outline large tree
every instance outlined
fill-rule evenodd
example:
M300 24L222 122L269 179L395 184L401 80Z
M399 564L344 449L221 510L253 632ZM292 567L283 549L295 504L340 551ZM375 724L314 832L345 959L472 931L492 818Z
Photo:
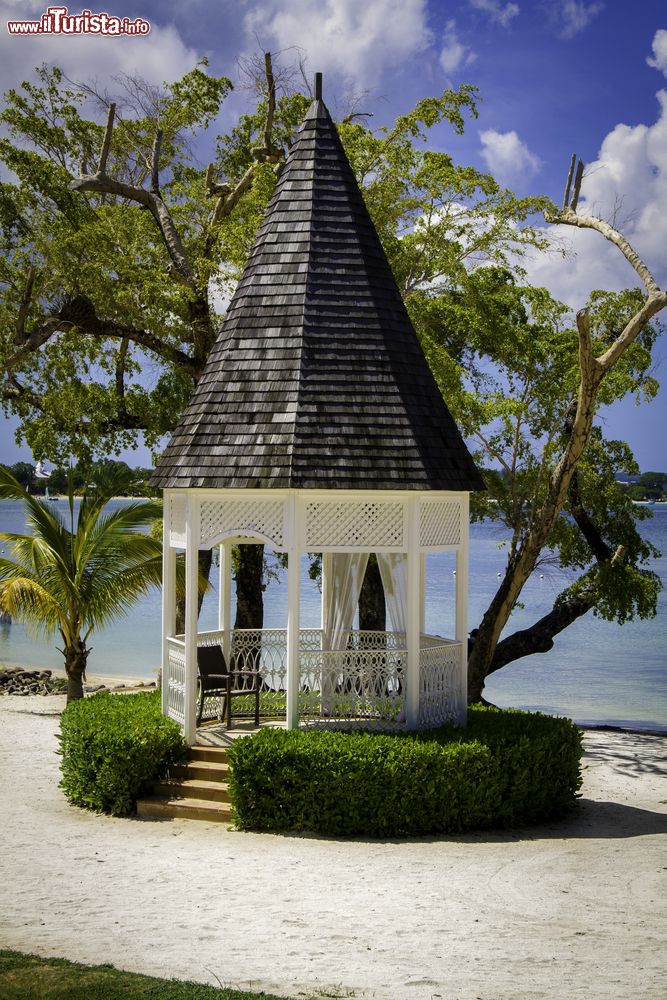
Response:
M636 532L631 508L613 484L615 466L635 469L626 446L603 444L592 422L597 406L632 391L649 391L650 320L666 302L646 268L614 229L577 211L582 172L571 178L561 211L546 199L519 199L479 172L426 145L446 125L460 133L477 108L474 88L464 86L424 100L388 127L373 131L352 112L338 128L429 360L454 415L479 447L494 504L479 509L503 519L512 533L506 574L475 634L471 652L471 696L479 696L488 672L526 653L548 648L555 632L589 608L618 619L654 610L657 581L641 566L650 553ZM41 70L38 82L10 92L1 117L9 136L0 141L0 156L17 177L0 188L3 251L0 276L5 292L1 313L5 405L21 416L23 431L36 456L115 450L134 441L140 432L153 445L172 427L202 369L220 323L212 303L230 290L245 260L292 135L308 102L306 95L279 93L269 55L257 75L261 92L257 108L217 141L214 165L199 168L189 147L189 135L202 133L215 118L231 83L209 77L201 65L177 83L158 90L129 77L116 100L67 83L57 71ZM521 256L526 248L546 245L544 231L528 223L538 209L554 223L594 227L624 253L644 284L645 295L595 296L573 329L545 291L521 287ZM582 572L578 583L559 600L551 616L514 636L499 638L525 582L545 551ZM261 613L260 565L243 557L239 565L248 625Z

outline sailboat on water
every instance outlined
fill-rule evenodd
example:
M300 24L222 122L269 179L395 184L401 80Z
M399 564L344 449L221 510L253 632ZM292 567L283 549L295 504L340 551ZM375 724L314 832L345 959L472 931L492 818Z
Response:
M45 479L49 478L51 474L44 469L44 465L42 461L38 461L35 468L35 479ZM45 486L45 500L56 502L58 498L50 496L48 486Z

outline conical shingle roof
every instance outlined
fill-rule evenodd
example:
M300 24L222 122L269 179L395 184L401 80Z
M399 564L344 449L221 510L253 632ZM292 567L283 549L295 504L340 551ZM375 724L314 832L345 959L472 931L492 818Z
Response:
M230 304L224 326L191 399L151 480L158 487L478 490L485 487L431 374L335 127L323 102L316 98L291 149L244 272Z

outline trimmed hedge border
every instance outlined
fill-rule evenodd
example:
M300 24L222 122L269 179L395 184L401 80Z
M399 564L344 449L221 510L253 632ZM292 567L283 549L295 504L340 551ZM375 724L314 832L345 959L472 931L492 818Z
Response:
M69 802L78 806L117 816L129 815L135 811L137 799L150 792L154 782L165 775L171 762L185 759L187 750L180 728L161 714L160 692L155 691L133 694L117 694L106 692L72 702L63 711L60 724L61 786Z
M582 733L570 720L532 713L475 706L469 709L467 730L447 725L428 732L390 735L367 732L261 730L257 735L235 740L230 750L229 786L236 828L270 831L298 830L336 836L364 835L387 838L523 826L562 816L574 806L581 783Z

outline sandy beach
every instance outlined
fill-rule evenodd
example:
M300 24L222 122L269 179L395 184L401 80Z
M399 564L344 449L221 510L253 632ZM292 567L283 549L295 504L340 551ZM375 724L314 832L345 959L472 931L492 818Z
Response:
M56 734L64 697L0 698L0 811L2 818L0 938L1 946L89 963L109 962L127 970L265 990L289 997L372 997L386 1000L498 1000L544 998L663 998L665 994L665 876L667 872L666 740L658 736L593 731L587 732L583 796L575 813L564 821L513 832L384 842L247 834L202 822L112 819L70 807L60 793Z

